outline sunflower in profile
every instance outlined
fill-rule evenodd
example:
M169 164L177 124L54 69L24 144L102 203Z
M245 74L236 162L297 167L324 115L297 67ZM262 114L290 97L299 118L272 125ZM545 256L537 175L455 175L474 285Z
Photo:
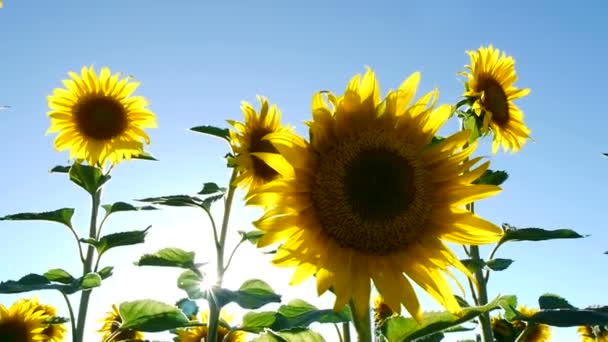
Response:
M267 134L275 132L287 132L292 130L288 127L282 127L280 123L281 111L274 105L270 106L266 98L257 96L261 107L259 113L246 101L242 101L241 108L245 119L243 123L231 120L227 121L234 127L234 130L230 130L230 137L232 149L235 155L235 163L239 174L234 184L251 191L263 184L267 183L279 177L279 173L267 164L262 158L273 164L281 163L282 158L274 146L268 141L263 139Z
M603 326L580 326L577 330L581 336L581 342L608 342L608 331L607 327Z
M24 305L30 305L35 313L40 313L44 316L47 316L50 320L58 315L55 308L49 305L45 305L38 302L38 299L35 297L30 299L22 299L18 302ZM64 324L47 324L42 333L47 337L42 341L47 342L59 342L63 341L65 334L67 330Z
M265 214L253 224L266 234L257 242L260 247L283 241L273 260L276 265L296 267L291 283L296 284L316 274L318 294L332 288L337 297L333 309L339 310L352 300L357 313L368 312L370 300L370 278L388 306L395 312L400 313L401 303L418 320L422 319L420 304L411 282L416 283L452 312L458 312L460 308L444 275L452 275L447 267L454 266L466 274L471 275L444 242L479 245L499 240L502 234L501 229L467 211L463 204L490 196L500 191L498 186L470 184L489 167L489 162L473 168L480 158L468 159L475 148L474 144L465 148L470 135L469 131L462 131L431 145L433 137L450 115L451 108L446 105L433 110L438 91L429 92L411 105L419 80L419 74L415 73L404 82L397 91L390 91L381 103L379 86L372 70L368 69L366 76L357 75L350 81L344 95L337 97L329 93L326 100L321 92L314 95L312 102L312 121L308 122L311 139L310 143L293 133L279 132L265 136L285 158L288 165L276 169L288 171L279 179L258 188L247 200L247 204L264 206Z
M488 134L490 129L494 135L492 149L495 154L501 145L505 152L509 149L516 153L524 145L530 134L529 128L524 124L522 111L515 105L513 101L529 94L530 89L518 89L513 85L517 78L514 59L490 45L488 48L481 47L476 51L468 51L472 64L464 67L469 70L460 74L468 78L465 84L465 97L473 98L474 102L472 107L476 115L481 117L483 124L481 130L481 134Z
M50 317L42 312L34 309L30 302L24 301L16 301L8 310L0 303L0 341L5 342L23 342L48 341L48 337L42 331L48 326L47 321Z
M123 321L118 310L117 306L113 304L112 307L112 311L107 312L106 317L102 319L103 324L102 328L97 331L103 334L101 341L104 341L114 332L119 329ZM144 335L142 332L130 330L125 331L120 333L114 337L113 341L119 341L130 340L143 341Z
M51 118L51 123L48 133L60 132L55 139L55 148L60 151L70 149L70 158L85 160L91 165L97 165L104 166L107 160L114 164L137 155L143 152L143 140L149 145L149 137L143 129L156 127L156 119L154 114L146 108L148 104L147 100L140 96L131 96L138 86L139 82L130 82L129 78L119 79L120 74L111 75L110 70L104 66L98 76L92 67L83 67L80 75L73 72L68 73L71 78L63 81L65 88L56 88L48 99L50 110L47 115Z
M175 342L194 342L207 341L208 331L207 325L190 328L180 329L176 329L176 336L174 339ZM225 325L219 324L217 332L217 341L220 342L224 341L231 342L246 342L245 333L238 331L231 332ZM226 325L232 320L232 316L225 315L222 311L221 319ZM201 313L201 322L205 324L208 322L208 312L205 311Z

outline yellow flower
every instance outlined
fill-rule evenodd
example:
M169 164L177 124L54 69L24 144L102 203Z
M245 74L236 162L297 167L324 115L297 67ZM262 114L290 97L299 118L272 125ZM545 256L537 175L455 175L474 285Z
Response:
M470 184L488 168L489 162L470 170L481 158L468 160L476 145L464 148L470 135L468 131L460 132L429 147L438 129L450 116L451 108L446 105L433 110L438 91L430 92L411 105L419 80L419 74L415 73L403 83L397 91L390 91L384 101L380 102L380 89L373 72L370 68L362 79L360 74L351 80L343 96L327 95L331 104L326 103L321 92L314 95L312 103L313 120L309 123L311 143L292 133L278 132L267 136L288 162L274 167L285 177L258 188L248 200L248 204L265 206L267 213L254 224L265 233L258 243L260 247L283 241L273 261L276 265L296 267L291 283L296 284L316 274L318 295L332 288L336 295L334 310L340 310L352 299L357 312L368 313L370 298L370 277L389 308L399 313L401 303L418 320L422 320L420 304L411 283L415 282L451 311L458 312L460 308L444 275L449 273L448 266L455 266L467 275L471 275L443 241L465 244L483 244L500 240L502 229L466 211L463 204L490 196L501 190L495 186Z
M30 302L24 301L16 301L8 310L0 303L0 341L5 342L22 342L47 341L48 337L43 334L43 330L49 325L45 322L51 317L36 309Z
M208 327L206 325L189 328L176 330L177 337L173 340L176 342L194 342L207 341ZM220 325L217 331L217 341L219 342L223 341L232 342L246 342L245 333L238 331L230 333L229 329L224 326ZM226 324L230 322L232 318L232 316L225 315L222 311L221 319ZM206 324L208 321L208 312L201 312L201 322ZM228 335L227 340L223 339Z
M106 317L102 319L103 324L102 328L97 331L103 334L101 341L103 341L109 337L113 333L120 328L123 321L116 305L112 305L112 311L107 312ZM118 334L112 341L135 340L144 340L144 333L137 331L128 330Z
M394 313L381 296L377 296L374 301L374 309L373 307L374 315L374 321L376 324L380 324L382 322L387 318L391 317Z
M259 114L256 111L248 102L243 101L241 106L245 119L243 123L231 120L227 121L236 129L230 131L231 146L233 151L236 156L235 161L236 167L239 172L239 177L235 180L235 184L251 191L264 184L276 179L279 175L274 169L261 159L263 155L267 161L274 158L282 160L275 147L268 141L263 139L267 134L275 132L283 132L292 131L287 127L281 127L280 120L281 113L275 105L269 106L268 99L257 96L261 106Z
M608 330L606 327L598 326L592 327L594 326L580 326L577 330L581 335L582 342L608 342Z
M519 332L523 331L524 336L519 338L521 342L546 342L550 340L551 335L551 331L550 326L544 324L528 323L518 320L513 321L513 325ZM524 306L519 306L518 311L525 317L531 317L539 310L535 309L531 309Z
M67 329L64 324L47 324L42 333L47 337L42 341L49 342L59 342L63 341ZM40 312L44 316L48 316L48 320L49 319L56 317L57 313L55 308L49 305L40 304L37 299L38 298L34 297L30 299L22 299L18 302L24 305L29 305L33 308L34 312Z
M460 73L468 78L465 86L467 90L464 96L475 98L473 109L477 115L483 118L482 134L488 134L488 127L494 133L492 150L495 154L501 145L505 152L509 149L516 153L524 145L530 134L529 128L524 124L522 111L514 104L513 100L529 95L530 89L519 89L514 86L517 76L515 70L515 62L511 56L507 56L491 45L487 48L481 47L476 51L468 51L471 61L471 65L464 66L470 71Z
M156 128L156 119L153 113L146 108L148 104L147 100L140 96L129 96L138 88L139 82L129 82L129 77L119 80L120 74L111 75L110 70L104 66L98 76L92 67L83 67L80 75L73 72L69 73L71 79L62 81L66 88L56 88L53 93L48 99L50 110L48 114L51 119L51 124L48 133L59 132L55 140L55 148L60 151L70 149L70 158L85 160L91 165L105 165L107 160L114 164L137 155L143 151L142 138L149 145L149 138L142 128Z

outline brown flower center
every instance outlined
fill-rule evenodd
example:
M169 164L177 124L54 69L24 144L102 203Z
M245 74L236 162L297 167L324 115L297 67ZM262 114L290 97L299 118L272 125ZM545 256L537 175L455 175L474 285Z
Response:
M5 342L20 342L29 341L30 337L30 334L26 326L23 322L15 320L7 320L9 321L0 322L0 341Z
M113 98L102 96L92 96L81 101L76 105L75 112L75 117L78 127L83 134L91 138L102 140L109 140L123 133L128 125L126 111L122 104L117 100Z
M250 153L262 152L267 153L279 153L277 149L267 140L261 140L267 134L271 132L264 129L258 129L251 134L250 145ZM265 182L269 182L277 178L279 174L272 168L259 158L252 156L253 166L255 175L260 178Z
M480 90L483 91L483 97L482 104L485 109L492 113L492 119L498 126L504 126L509 120L509 106L507 97L502 87L498 81L493 78L482 78L479 83Z

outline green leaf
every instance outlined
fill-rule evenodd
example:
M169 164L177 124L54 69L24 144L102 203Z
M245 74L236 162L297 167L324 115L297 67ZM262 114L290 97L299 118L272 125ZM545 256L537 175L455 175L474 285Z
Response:
M219 306L222 307L231 302L235 302L244 309L257 309L269 303L281 301L281 296L275 293L269 285L262 280L254 279L246 280L238 291L234 291L220 288L218 289L214 289L215 298Z
M350 309L349 311L347 307L339 312L335 312L330 309L320 310L314 306L300 299L296 299L285 305L280 306L278 310L278 315L275 323L272 327L272 330L279 331L295 328L305 328L314 322L325 323L340 323L350 321L351 317Z
M458 316L446 311L442 312L427 312L423 314L423 321L420 325L412 318L407 318L399 316L388 318L381 327L383 334L387 337L389 341L412 341L419 338L434 334L468 321L482 314L498 308L501 304L506 305L510 301L512 296L500 296L484 306L464 308L462 310L462 314Z
M65 284L70 284L74 282L75 278L70 274L66 271L60 268L55 268L57 269L52 269L44 273L44 277L48 280L57 282Z
M523 228L519 229L507 224L503 224L505 232L498 244L500 245L509 241L540 241L556 239L570 239L587 237L581 235L574 231L569 229L547 230L539 228Z
M533 316L526 317L518 313L516 319L559 327L574 327L588 325L586 326L605 325L608 320L608 307L604 306L605 307L580 309L551 309L541 310L532 315Z
M199 307L197 303L187 298L183 298L176 303L176 305L187 317L192 318L197 316L199 311Z
M162 205L176 207L193 207L207 209L204 205L202 200L197 197L185 195L168 195L170 196L153 197L142 199L137 200L137 201L150 203L158 205Z
M96 272L101 276L102 280L103 280L109 277L113 274L113 266L107 266Z
M291 331L276 332L268 331L267 333L260 335L250 342L326 342L321 335L313 331L306 329L295 329Z
M153 300L138 300L134 301L121 303L119 307L119 312L123 321L119 329L123 331L130 330L134 330L146 332L159 332L191 325L189 320L183 312L177 307Z
M204 199L202 203L204 207L208 210L210 210L212 204L215 202L224 198L224 194L218 194L220 195L216 195L210 196Z
M258 240L264 235L264 232L260 230L255 230L247 232L243 231L238 231L242 238L242 241L248 241L254 245L256 245Z
M207 125L202 125L204 126L199 126L191 128L191 130L197 132L214 136L219 138L224 139L229 142L230 142L230 138L229 129L221 128L213 126Z
M49 170L50 173L69 173L71 166L64 166L58 165Z
M97 241L93 244L96 248L100 256L110 249L117 247L137 244L144 243L147 232L151 226L148 226L145 230L131 231L115 233L103 236ZM88 240L82 240L89 243L91 242Z
M475 141L481 136L479 127L480 127L482 123L480 121L477 115L473 113L469 112L468 111L468 116L465 118L464 123L464 128L470 130L471 132L470 139L469 137L469 142L471 143Z
M263 312L247 312L243 317L243 321L242 326L238 328L241 330L256 333L263 332L266 328L270 328L275 322L277 313L272 311L267 311Z
M144 151L143 151L139 153L139 154L130 156L134 159L147 160L154 161L159 161L149 153Z
M208 183L204 183L203 188L198 194L203 195L207 195L211 194L220 193L224 194L226 192L226 188L224 187L219 187L216 183L210 182L206 182Z
M46 323L49 324L64 324L69 322L70 320L69 318L57 316L55 316L46 320Z
M496 171L490 170L489 169L484 172L485 173L472 183L477 184L500 185L508 179L508 173L504 171L500 170Z
M185 251L179 248L163 248L155 253L144 255L134 264L140 266L151 266L174 267L189 269L200 274L196 264L194 262L195 253Z
M517 315L515 309L517 306L517 297L514 295L510 295L512 296L507 296L503 297L503 299L499 304L504 311L504 312L503 316L505 320L510 321L514 320Z
M54 211L35 213L21 213L3 216L0 220L42 220L55 222L63 224L71 228L72 226L71 219L74 213L74 208L63 208Z
M135 206L125 202L115 202L117 203L101 205L105 212L106 217L113 213L120 212L130 211L149 210L157 210L158 208L151 206Z
M102 279L100 275L94 272L93 272L86 274L82 279L80 283L82 289L89 289L97 287L101 285L101 283Z
M189 269L180 274L177 280L177 287L185 291L190 299L197 299L204 298L204 294L202 292L200 288L200 284L203 279L202 275Z
M72 165L69 172L70 180L87 191L90 195L95 195L98 189L104 184L111 178L109 175L104 175L100 168L76 163Z
M484 260L482 259L474 259L468 258L466 259L462 259L460 260L463 265L472 273L474 273L484 268L486 264Z
M496 258L487 261L486 264L487 267L494 271L502 271L508 268L514 261L515 260L510 259Z
M0 282L0 293L10 294L11 293L19 293L32 291L39 290L50 289L54 289L54 288L50 281L44 276L32 273L25 276L21 278L17 281L9 280L5 282Z
M538 300L540 309L577 309L572 305L565 299L557 295L548 293L540 296Z
M439 342L443 340L445 336L443 333L437 333L423 337L415 339L414 342Z

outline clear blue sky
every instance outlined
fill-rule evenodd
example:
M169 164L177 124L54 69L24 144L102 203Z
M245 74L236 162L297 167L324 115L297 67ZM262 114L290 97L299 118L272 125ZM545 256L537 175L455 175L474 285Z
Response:
M546 292L558 293L579 307L605 303L605 293L608 238L605 223L608 160L600 154L608 151L605 91L608 26L604 1L590 1L578 4L550 1L435 1L431 2L281 1L232 2L115 0L97 1L56 1L6 0L0 12L0 103L13 107L1 113L0 152L2 156L0 214L77 207L75 221L84 235L89 213L88 197L60 175L50 175L47 169L67 161L67 153L53 152L53 136L44 136L49 124L46 97L70 71L91 64L134 75L142 84L137 93L147 97L159 120L159 129L151 131L151 151L161 161L124 163L117 168L104 196L104 203L173 193L195 193L205 181L226 182L228 176L221 157L227 150L223 143L188 131L190 127L203 124L224 125L224 119L241 119L240 100L255 101L255 94L266 95L284 112L284 123L291 123L304 133L302 121L310 118L311 94L324 88L340 93L354 73L364 72L366 64L375 69L384 94L416 70L422 72L421 92L439 86L441 103L455 103L463 90L457 73L468 61L465 51L490 43L514 56L519 77L518 86L532 88L532 94L518 102L535 139L515 156L499 154L492 158L492 167L509 171L511 176L502 193L477 205L479 214L498 224L508 222L519 227L572 228L591 237L578 240L506 245L498 255L517 260L508 271L492 275L489 295L517 293L521 303L537 307L536 297ZM178 209L118 216L109 222L106 232L152 227L147 245L112 251L102 263L117 266L116 275L94 292L87 340L96 341L97 316L105 312L111 301L153 297L172 302L181 295L174 287L176 272L168 270L138 269L130 264L140 255L168 245L198 251L201 261L213 255L202 215L192 210ZM42 273L50 268L62 267L78 275L80 268L69 231L56 224L0 222L0 280L16 279L28 272ZM249 277L263 277L288 299L300 297L329 307L332 297L315 298L313 282L290 289L285 283L290 271L277 271L267 265L267 258L250 247L243 249L226 283L234 288ZM232 228L246 230L259 213L239 208ZM54 304L67 316L61 297L53 292L39 292L40 299ZM574 329L554 329L554 341L577 341ZM9 305L19 296L0 295L0 304ZM476 154L490 155L489 144L482 144ZM423 295L425 307L437 309L437 305ZM444 130L453 132L458 124L452 121Z

